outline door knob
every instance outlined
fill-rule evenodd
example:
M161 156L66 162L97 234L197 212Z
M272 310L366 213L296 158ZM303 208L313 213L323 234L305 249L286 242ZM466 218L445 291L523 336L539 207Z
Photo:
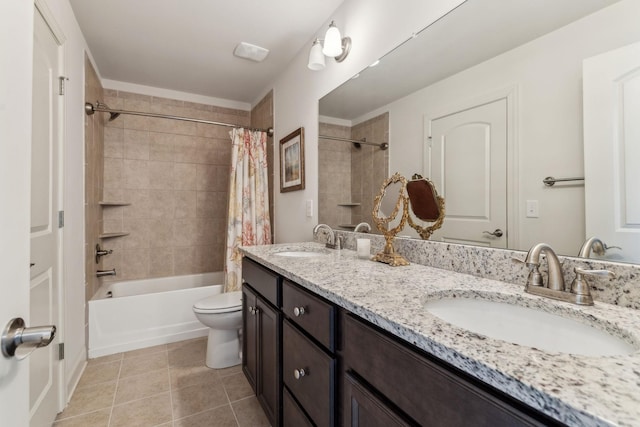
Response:
M499 237L498 238L503 236L503 232L502 230L498 228L492 232L488 231L483 231L483 233L497 237Z
M51 325L26 328L23 318L13 318L7 325L2 334L0 345L2 350L2 354L7 358L16 356L20 360L28 355L37 348L44 347L51 343L55 337L56 325ZM22 346L22 351L16 355L17 349Z

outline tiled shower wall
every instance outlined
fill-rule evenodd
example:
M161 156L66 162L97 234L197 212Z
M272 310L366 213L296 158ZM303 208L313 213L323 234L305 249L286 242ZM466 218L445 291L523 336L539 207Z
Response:
M86 289L85 296L86 300L90 299L95 293L100 283L94 272L102 266L96 264L94 257L95 246L99 241L98 236L102 230L103 213L98 203L102 197L103 186L104 144L104 132L105 114L95 114L93 115L85 115L85 226L85 266L86 276L85 281ZM85 56L85 100L95 104L96 99L103 99L103 89L99 79L90 61Z
M104 201L127 202L128 206L103 207L104 232L130 232L127 236L102 240L104 248L115 251L104 259L104 269L116 268L117 275L103 280L124 280L218 271L223 269L231 146L229 132L231 128L204 124L138 116L124 115L106 123L104 133ZM111 108L182 116L249 126L251 112L105 89L104 102Z
M318 222L326 224L338 230L339 225L352 224L352 207L340 206L351 202L352 197L351 190L351 152L354 148L350 143L323 138L319 138L318 144L319 158L319 189L318 212ZM351 128L347 126L319 123L319 135L347 138L351 138Z
M351 161L351 188L353 200L360 202L360 206L353 208L352 219L354 224L365 222L370 223L373 233L379 233L372 219L373 202L375 197L379 192L384 181L390 176L388 167L389 163L389 150L383 150L376 146L366 145L361 145L361 148L352 150ZM387 112L352 127L351 132L351 138L359 140L365 137L367 141L376 143L389 142L389 117Z
M273 109L273 91L271 91L251 110L251 128L266 129L274 126ZM267 137L267 153L269 202L269 208L271 227L271 241L274 242L274 233L275 231L273 226L274 222L274 193L273 189L274 181L274 142L273 137Z
M366 222L370 224L374 233L379 233L372 220L373 200L380 190L382 182L389 177L388 162L388 151L375 146L363 145L359 148L347 142L319 138L319 222L340 229L340 225L355 225L361 222ZM389 127L388 112L351 127L320 123L320 134L330 136L360 140L366 137L366 141L378 143L389 141ZM355 203L353 207L341 206L350 202Z

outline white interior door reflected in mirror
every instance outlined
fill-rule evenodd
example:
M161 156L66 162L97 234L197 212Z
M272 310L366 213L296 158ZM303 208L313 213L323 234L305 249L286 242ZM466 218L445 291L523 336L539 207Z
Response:
M618 246L622 250L606 251L604 258L629 262L640 262L640 193L637 188L640 181L640 120L640 43L635 43L585 60L583 68L584 94L585 195L586 219L586 236L596 236L610 246Z
M430 131L430 142L427 155L427 174L434 183L439 194L447 201L447 214L442 227L433 233L432 240L503 248L507 248L507 122L507 100L502 98L489 103L478 105L452 112L446 115L428 120ZM502 236L488 235L482 231L500 229L504 232Z

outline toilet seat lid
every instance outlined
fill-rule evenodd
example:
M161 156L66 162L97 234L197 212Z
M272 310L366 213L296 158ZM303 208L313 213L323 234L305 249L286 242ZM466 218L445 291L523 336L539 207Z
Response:
M219 313L224 313L242 310L242 291L235 291L234 292L230 292L218 294L205 298L196 302L193 307L196 310L200 312Z

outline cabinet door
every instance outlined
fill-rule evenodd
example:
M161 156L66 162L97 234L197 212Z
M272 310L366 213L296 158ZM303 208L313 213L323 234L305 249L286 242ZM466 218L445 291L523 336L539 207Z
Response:
M255 311L257 300L256 294L249 289L245 284L242 288L243 296L242 302L243 310L243 327L242 350L242 370L255 393L257 390L257 368L258 364L257 337L257 320L255 315Z
M416 426L405 421L382 401L375 396L352 376L346 373L344 383L344 399L345 407L343 413L344 418L342 423L346 427L399 427Z
M281 314L258 296L256 304L256 313L258 332L258 378L256 394L269 420L273 426L278 426L281 410L281 367L280 363L281 343Z

